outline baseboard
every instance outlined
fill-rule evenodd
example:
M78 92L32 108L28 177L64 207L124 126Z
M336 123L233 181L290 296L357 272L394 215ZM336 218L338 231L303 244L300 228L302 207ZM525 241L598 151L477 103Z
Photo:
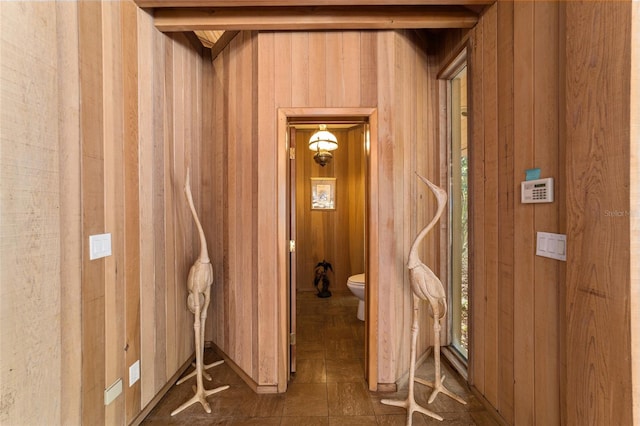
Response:
M491 404L478 390L475 386L469 385L469 388L473 394L481 403L489 414L499 425L504 426L510 426Z
M463 377L465 381L468 381L468 375L467 366L461 357L453 350L447 346L441 347L441 353L446 359L453 368Z
M377 383L377 392L396 392L400 388L408 384L409 377L409 371L408 371L400 377L395 383ZM432 347L428 347L424 354L419 357L416 361L416 369L426 361L431 354L433 349Z
M276 384L272 385L260 385L257 383L248 375L233 361L229 358L225 352L212 342L208 341L209 342L205 342L205 347L213 349L218 355L224 359L226 364L228 364L233 371L256 393L261 394L269 394L278 393L278 387Z
M191 365L195 358L195 351L189 358L177 371L169 380L160 390L156 395L145 407L133 420L130 424L130 426L138 426L149 414L177 381Z
M396 383L378 383L377 386L377 392L396 392L398 388L398 387Z

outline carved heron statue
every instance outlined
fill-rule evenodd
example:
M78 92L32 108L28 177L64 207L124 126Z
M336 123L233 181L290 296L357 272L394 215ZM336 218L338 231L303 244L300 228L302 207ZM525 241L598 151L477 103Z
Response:
M447 203L447 194L443 189L416 173L419 178L429 187L436 197L437 201L437 212L429 224L423 228L413 241L409 254L407 265L410 275L410 282L413 295L413 317L411 341L409 392L406 400L393 400L385 399L380 402L384 404L407 408L407 426L411 426L413 412L417 411L439 420L444 420L441 416L421 406L415 401L414 390L414 382L434 388L427 402L432 403L438 393L442 392L462 404L467 404L464 400L444 387L444 381L445 377L440 375L440 320L445 316L447 309L445 289L440 280L420 259L418 255L418 248L421 242L436 224L442 215ZM435 370L435 381L431 382L415 377L416 349L419 326L419 306L421 299L429 302L434 320L434 348Z

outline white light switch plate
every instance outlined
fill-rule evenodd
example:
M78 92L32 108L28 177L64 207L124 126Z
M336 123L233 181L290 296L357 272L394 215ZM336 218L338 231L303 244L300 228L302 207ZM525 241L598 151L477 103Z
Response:
M559 260L566 261L566 234L558 234L542 232L537 232L537 236L536 255L555 259Z
M111 243L111 233L106 234L92 235L89 237L90 249L90 260L98 259L104 257L110 256L112 254Z
M129 387L133 386L140 378L140 360L137 360L136 362L132 364L129 368Z

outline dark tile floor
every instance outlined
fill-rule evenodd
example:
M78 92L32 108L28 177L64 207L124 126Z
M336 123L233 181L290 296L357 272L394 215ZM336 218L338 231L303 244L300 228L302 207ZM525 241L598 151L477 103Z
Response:
M300 426L329 425L404 425L406 421L405 409L381 404L382 398L403 399L407 396L407 387L391 393L369 392L364 377L364 323L356 319L357 299L349 293L345 294L335 293L331 298L319 299L311 292L298 293L297 320L297 370L285 394L256 394L225 364L209 369L213 377L213 383L205 381L205 388L210 389L226 383L231 388L208 397L213 413L207 414L200 404L196 403L174 417L170 417L170 412L192 396L191 386L195 383L195 379L171 389L141 424L148 425L292 425ZM413 414L413 425L497 425L483 406L470 392L462 380L443 362L448 387L469 402L462 405L441 394L427 408L445 417L443 423L418 413ZM433 377L433 357L417 369L417 376L429 379ZM429 388L416 383L416 400L425 406L430 392ZM210 362L220 358L212 351L206 350L205 361Z

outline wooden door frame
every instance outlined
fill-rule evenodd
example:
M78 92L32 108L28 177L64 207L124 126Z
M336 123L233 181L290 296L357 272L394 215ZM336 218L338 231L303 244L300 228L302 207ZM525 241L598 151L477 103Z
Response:
M378 265L369 259L378 259L378 175L377 108L278 108L277 138L278 148L277 157L278 219L278 266L278 321L279 325L278 336L278 392L285 392L288 384L289 366L289 306L288 285L290 280L289 273L289 255L287 235L288 221L288 178L289 156L288 125L291 118L325 118L329 120L342 117L357 117L365 119L369 124L368 140L365 141L367 162L366 183L367 204L366 209L366 252L365 271L367 278L365 305L366 342L365 353L366 362L365 369L369 390L376 391L378 380L378 298L379 291Z

